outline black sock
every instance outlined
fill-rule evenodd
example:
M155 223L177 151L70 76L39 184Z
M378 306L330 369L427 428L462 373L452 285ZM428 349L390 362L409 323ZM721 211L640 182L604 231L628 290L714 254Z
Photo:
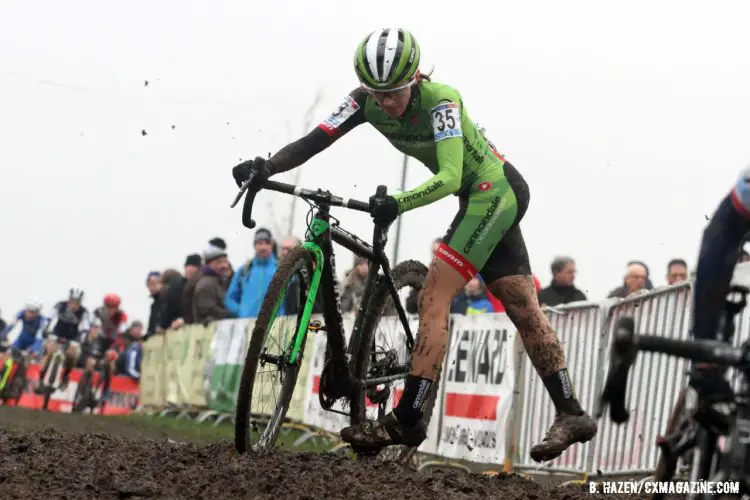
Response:
M573 415L582 415L584 412L576 398L572 383L568 374L567 367L557 372L542 379L545 386L558 412Z
M406 376L404 392L397 406L393 411L399 422L409 427L416 425L422 417L424 405L428 399L433 381L411 375Z

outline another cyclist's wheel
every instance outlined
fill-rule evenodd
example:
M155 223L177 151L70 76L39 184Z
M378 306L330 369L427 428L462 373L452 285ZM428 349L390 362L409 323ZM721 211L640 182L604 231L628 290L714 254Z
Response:
M105 363L97 383L97 389L95 392L99 397L98 401L95 398L93 402L98 402L99 410L99 413L103 415L107 400L109 396L109 390L111 385L112 375L111 367L109 363ZM94 409L92 404L92 413Z
M258 454L272 449L286 414L297 379L305 344L304 338L295 363L289 363L301 321L309 288L309 278L312 274L313 255L303 247L296 247L289 252L280 263L267 291L253 330L244 365L237 400L235 422L235 447L240 454L250 448ZM281 307L295 306L299 313L295 316L281 316Z
M656 466L654 476L654 481L671 481L676 478L682 480L699 480L699 478L708 479L717 465L716 436L700 427L697 431L695 446L676 459L676 463L670 464L662 451ZM680 392L669 418L664 436L668 437L678 433L685 435L689 432L688 427L698 425L691 421L686 408L686 397L688 388ZM660 493L654 493L649 497L653 500L662 500L667 495ZM685 472L689 473L689 477L685 477Z
M354 364L354 376L358 379L374 379L396 374L403 375L400 379L355 391L351 399L351 425L360 424L364 419L377 419L384 415L387 407L394 407L395 384L401 383L410 370L412 352L407 347L405 333L389 292L385 277L381 276L376 286L371 303L364 321L357 355ZM402 303L409 294L421 290L428 272L427 266L417 261L404 261L395 266L390 272ZM433 385L424 412L424 423L429 424L436 398L440 374ZM416 338L416 328L412 328L412 333Z
M65 356L58 351L53 353L48 365L47 372L41 382L44 388L42 409L47 411L51 395L57 390L57 379L64 367Z
M79 381L74 398L71 411L74 413L81 413L90 406L90 402L92 398L92 380L93 374L91 370L84 370Z

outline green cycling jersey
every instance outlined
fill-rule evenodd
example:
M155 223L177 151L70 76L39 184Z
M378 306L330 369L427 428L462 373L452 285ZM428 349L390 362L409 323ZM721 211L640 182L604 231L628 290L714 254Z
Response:
M451 194L466 195L479 188L485 177L494 177L494 173L501 172L504 160L494 149L469 116L459 92L450 86L423 80L415 87L412 99L404 115L396 119L389 117L366 91L359 89L352 92L337 110L319 126L330 136L335 137L342 135L361 123L369 123L400 151L422 162L435 175L419 186L406 192L392 195L399 203L400 213L431 203Z
M528 204L527 186L520 175L498 152L469 116L459 92L450 86L429 81L419 81L412 89L412 96L404 114L399 118L390 118L365 89L358 88L351 92L338 107L309 134L283 148L269 159L270 173L275 174L297 167L360 124L369 123L400 151L421 161L434 175L414 189L392 195L399 205L399 214L426 205L453 194L461 200L459 211L444 239L445 247L440 250L441 257L469 279L479 271L491 278L512 274L525 274L528 267L528 258L520 233L516 227Z

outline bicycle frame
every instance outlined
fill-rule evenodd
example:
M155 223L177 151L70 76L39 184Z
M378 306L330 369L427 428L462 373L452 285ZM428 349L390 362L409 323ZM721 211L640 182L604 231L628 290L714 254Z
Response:
M370 263L365 288L350 341L350 347L357 345L364 319L364 308L370 301L381 267L389 282L392 296L400 318L405 326L408 350L412 349L415 340L408 326L408 321L391 276L387 258L364 242L337 227L330 224L328 207L321 204L311 223L303 246L314 255L316 264L306 302L289 360L290 364L297 362L302 345L305 340L311 315L320 286L324 269L327 267L331 269L334 280L336 275L334 253L331 241L338 243L355 254L367 258ZM376 240L382 240L382 245L375 246L385 246L385 238L376 236ZM336 292L336 303L340 313L339 296ZM338 289L337 283L333 283L333 288ZM274 314L274 318L278 312L278 307Z
M313 191L278 182L266 181L262 188L300 197L316 204L317 208L309 225L303 246L314 255L316 265L310 283L310 288L295 337L288 362L292 364L297 362L309 328L310 318L321 283L335 298L335 310L326 307L324 312L334 363L346 360L336 358L341 354L352 354L357 350L364 321L379 275L381 269L401 322L404 327L407 341L407 348L411 351L414 345L414 337L409 326L407 317L390 273L390 265L384 251L387 240L387 227L375 226L373 232L373 245L368 244L354 235L330 223L330 207L341 206L367 212L369 204L337 197L321 190ZM364 291L348 347L345 346L343 325L335 266L335 254L332 243L337 243L359 256L367 258L370 263ZM250 192L244 200L243 224L251 229L255 224L251 217L252 205L255 193ZM403 378L403 375L392 375L368 381L365 386L376 385ZM237 203L250 184L248 179L232 205ZM379 186L376 196L385 196L385 186ZM275 320L280 303L276 303L273 315Z

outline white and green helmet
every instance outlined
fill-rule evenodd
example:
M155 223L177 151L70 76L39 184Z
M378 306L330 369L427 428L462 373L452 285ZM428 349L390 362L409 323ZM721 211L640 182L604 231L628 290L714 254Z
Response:
M410 32L399 28L385 28L371 33L358 45L354 59L355 71L363 87L373 91L396 90L403 88L413 83L420 61L420 49L416 40Z

